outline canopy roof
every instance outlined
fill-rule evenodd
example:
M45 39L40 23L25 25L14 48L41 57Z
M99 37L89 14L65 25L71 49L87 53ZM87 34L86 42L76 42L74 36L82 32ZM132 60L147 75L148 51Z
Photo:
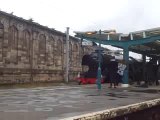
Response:
M76 33L76 37L83 38L81 39L86 39L91 41L96 42L107 45L110 45L118 47L123 48L127 46L129 49L131 51L145 55L149 56L150 57L160 57L160 28L152 28L154 29L149 29L140 31L130 32L129 34L117 33L116 32L112 30L108 30L107 32L103 31L99 31L83 32L74 32Z
M151 42L142 44L142 45L131 46L130 49L131 51L136 52L147 55L147 56L154 57L160 57L160 39L156 39ZM138 31L130 33L130 35L133 35L133 40L136 39L150 38L156 36L160 36L160 28L153 28L155 29L150 29L142 31Z

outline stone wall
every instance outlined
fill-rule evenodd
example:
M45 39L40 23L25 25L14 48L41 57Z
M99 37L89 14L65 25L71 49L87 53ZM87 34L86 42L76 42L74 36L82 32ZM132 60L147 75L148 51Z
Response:
M65 65L66 49L65 51L66 43L66 35L63 33L38 24L30 20L26 20L4 12L0 11L0 84L13 83L17 83L40 82L55 82L59 81L59 82L64 80L65 69ZM82 55L87 53L87 51L92 49L86 49L81 47L81 41L73 37L70 37L70 77L71 81L82 69L81 64Z

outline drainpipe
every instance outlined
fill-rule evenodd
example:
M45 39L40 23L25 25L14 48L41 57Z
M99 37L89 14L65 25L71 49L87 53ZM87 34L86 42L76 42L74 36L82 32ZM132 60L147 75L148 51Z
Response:
M65 82L68 83L69 81L69 27L67 27L66 30L66 71Z

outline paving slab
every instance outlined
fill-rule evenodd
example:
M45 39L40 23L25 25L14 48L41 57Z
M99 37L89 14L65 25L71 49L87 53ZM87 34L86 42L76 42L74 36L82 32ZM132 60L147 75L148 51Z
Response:
M78 85L56 86L43 87L31 88L27 88L5 89L0 89L0 120L58 120L75 116L90 113L109 109L124 106L146 101L160 98L160 87L138 88L139 87L119 88L113 89L115 88L110 89L107 84L102 84L102 90L100 91L97 90L96 85Z

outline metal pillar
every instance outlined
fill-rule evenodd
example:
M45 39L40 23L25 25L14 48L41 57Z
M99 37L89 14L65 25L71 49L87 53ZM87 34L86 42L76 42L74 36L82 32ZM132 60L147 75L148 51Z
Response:
M97 77L97 83L96 81L97 85L98 90L101 90L101 48L100 50L101 46L101 43L99 43L98 54L98 64ZM100 36L101 34L101 29L99 32Z
M145 76L146 68L146 55L142 55L143 65L143 81L146 81L146 74Z
M98 90L101 90L101 52L99 48L98 53L98 65L97 78L97 86ZM100 45L99 44L99 46L100 46Z
M69 77L69 27L67 27L66 30L66 71L65 82L68 83L69 79L68 81Z
M129 69L129 52L128 47L125 47L123 50L123 59L125 60L126 68L124 71L123 79L122 84L123 82L122 86L124 87L128 87L129 85L129 74L128 76L129 72L128 73Z

